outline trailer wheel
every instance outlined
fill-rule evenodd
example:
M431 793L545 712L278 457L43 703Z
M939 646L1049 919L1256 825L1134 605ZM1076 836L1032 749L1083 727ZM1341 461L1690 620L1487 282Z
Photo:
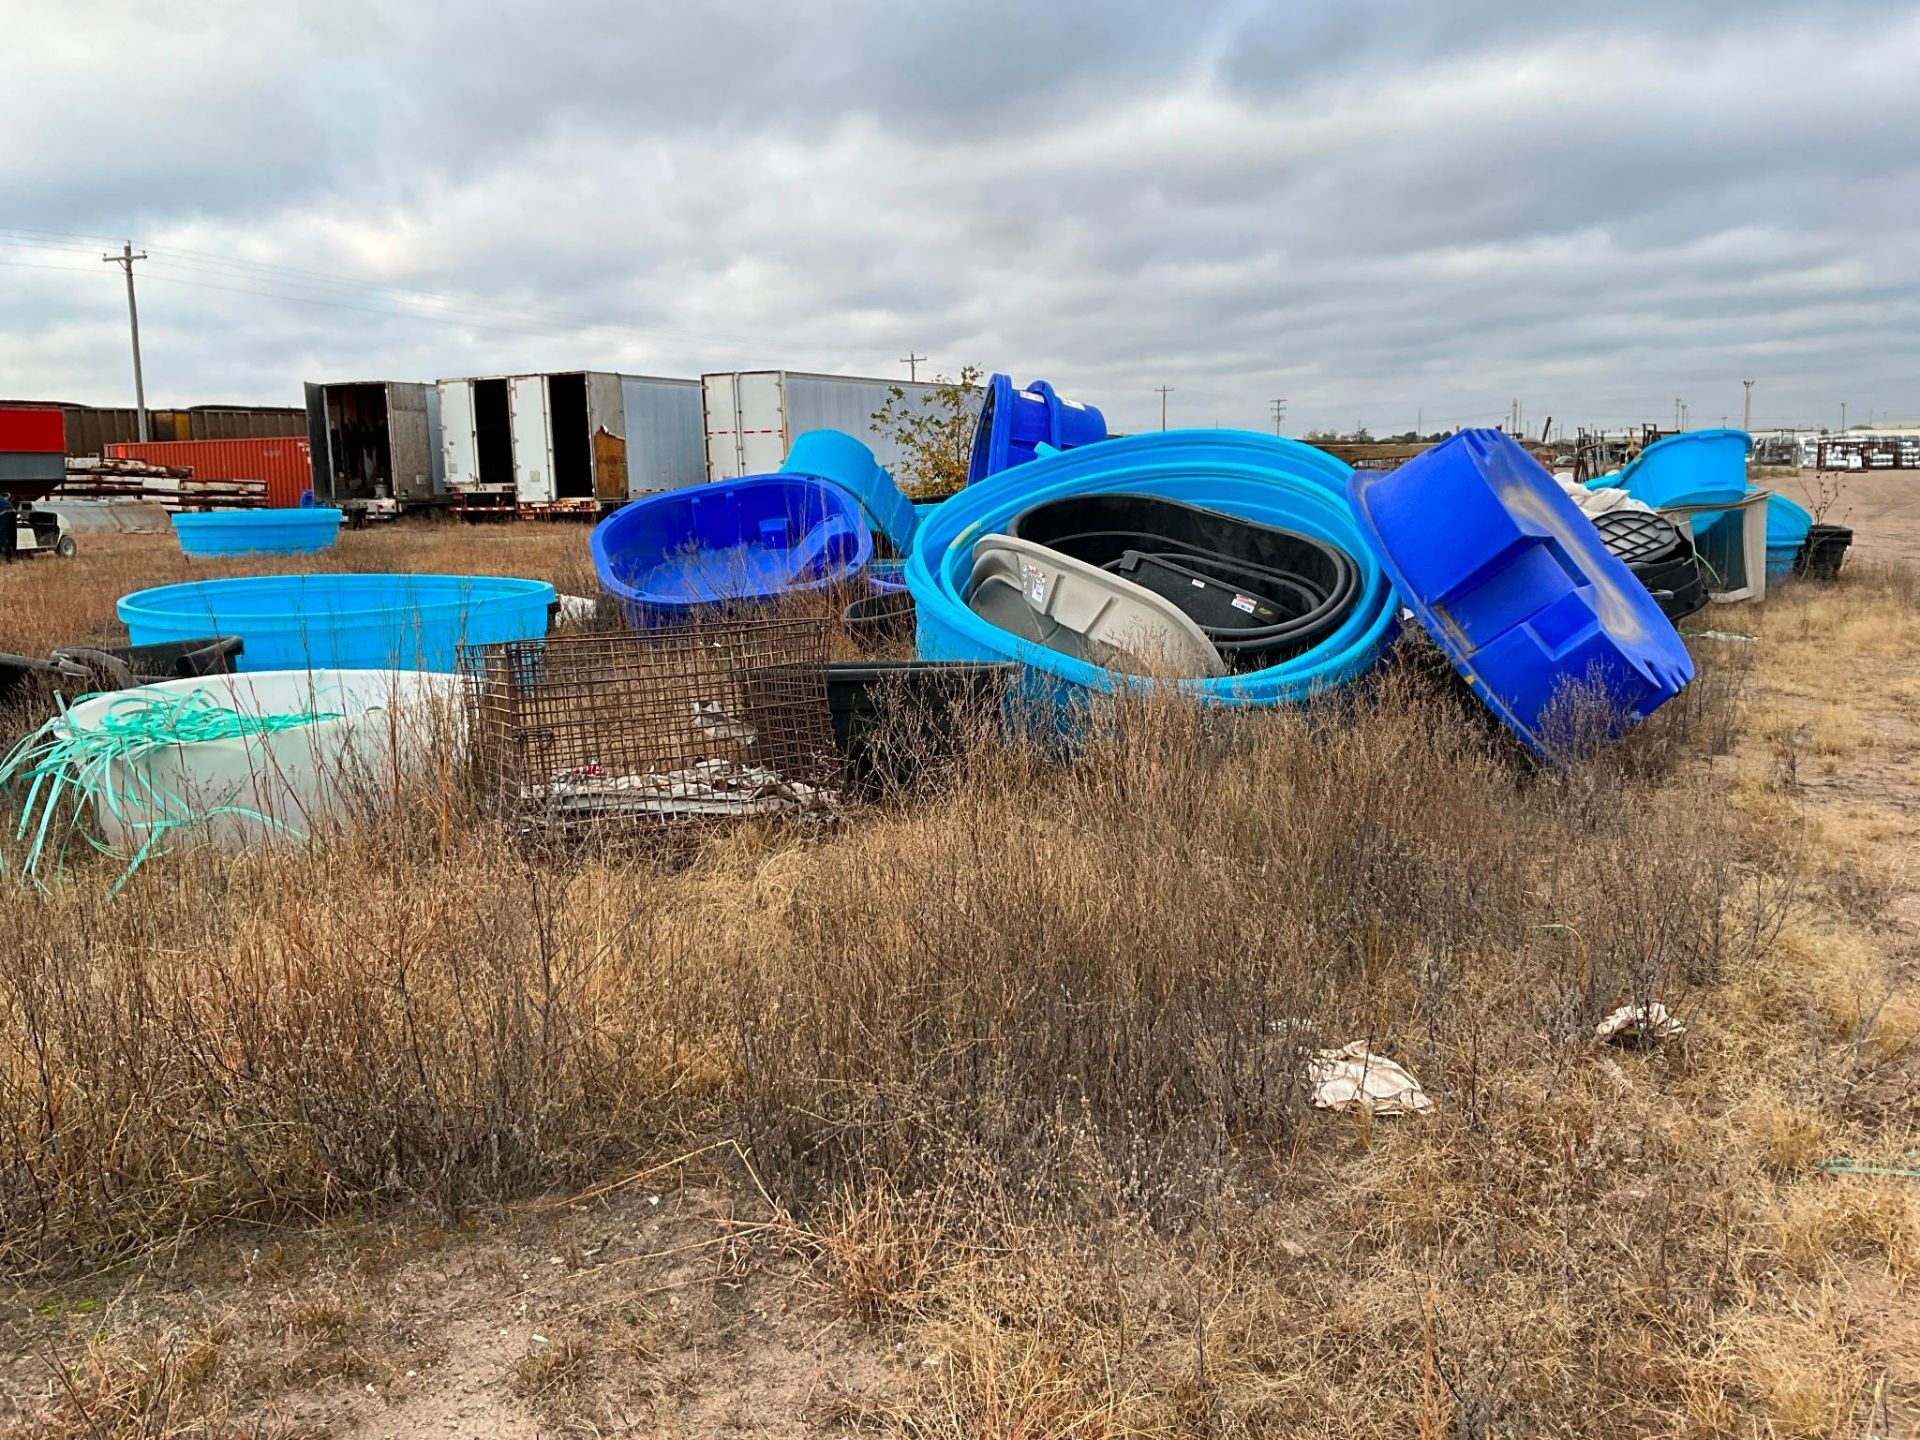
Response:
M57 541L54 552L59 559L73 559L77 552L77 545L72 535L62 535Z

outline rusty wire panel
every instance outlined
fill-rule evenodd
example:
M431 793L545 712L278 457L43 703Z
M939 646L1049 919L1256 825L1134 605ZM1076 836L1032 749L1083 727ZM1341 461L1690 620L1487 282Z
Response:
M610 829L657 829L754 817L794 817L837 809L839 772L826 696L827 625L816 618L704 624L650 631L567 634L477 647L466 654L472 746L480 782L491 806L527 831L554 834Z

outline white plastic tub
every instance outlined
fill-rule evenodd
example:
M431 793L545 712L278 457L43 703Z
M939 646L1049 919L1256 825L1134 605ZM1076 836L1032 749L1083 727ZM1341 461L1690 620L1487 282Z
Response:
M70 709L62 725L69 735L98 729L108 712L140 699L204 694L212 703L251 717L319 712L338 717L271 733L173 744L107 766L93 805L104 840L117 848L135 850L148 839L156 816L178 815L182 801L199 818L166 831L165 844L210 843L232 850L261 845L275 838L304 840L329 819L390 799L400 776L417 773L437 743L464 744L459 676L443 673L381 670L270 671L180 679L94 697Z

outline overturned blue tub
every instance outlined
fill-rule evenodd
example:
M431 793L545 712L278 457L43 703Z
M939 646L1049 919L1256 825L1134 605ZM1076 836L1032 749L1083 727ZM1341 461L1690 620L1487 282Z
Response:
M1039 458L966 489L923 516L905 576L916 603L918 651L925 660L1015 661L1054 681L1057 691L1108 691L1131 681L1111 670L1011 633L970 610L967 599L976 542L988 535L1005 533L1023 511L1071 496L1120 493L1164 497L1311 537L1341 550L1355 562L1357 595L1343 622L1311 648L1273 665L1229 675L1166 681L1214 703L1266 705L1298 701L1353 679L1376 664L1392 636L1398 605L1384 571L1367 547L1346 498L1347 466L1325 452L1297 442L1248 432L1206 430L1129 437Z
M1015 387L1009 375L996 373L988 381L970 455L968 478L969 486L1035 459L1041 445L1060 452L1106 440L1108 430L1101 410L1061 398L1049 383L1035 380L1023 388Z
M1483 703L1536 754L1552 760L1566 740L1615 737L1683 690L1695 671L1685 643L1644 586L1607 548L1598 530L1545 470L1510 437L1497 430L1467 430L1389 472L1355 472L1349 484L1355 514L1401 596ZM1605 735L1557 735L1558 711L1574 686L1597 691L1605 703L1605 717L1576 717L1586 724L1604 718Z
M713 606L761 604L792 592L816 591L863 580L873 554L873 537L856 498L833 483L808 475L767 473L671 491L632 502L598 523L589 544L602 589L620 601L633 624L672 623L695 610Z

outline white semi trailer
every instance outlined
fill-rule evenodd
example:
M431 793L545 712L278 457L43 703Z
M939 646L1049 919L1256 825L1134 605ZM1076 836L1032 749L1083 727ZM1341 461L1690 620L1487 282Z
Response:
M786 371L705 373L701 380L705 435L706 478L710 481L778 470L797 435L816 429L836 429L858 437L870 447L881 465L897 475L906 457L891 434L879 431L872 422L897 386L910 404L930 409L940 387L928 383Z
M438 382L446 480L463 508L509 508L534 514L543 509L606 509L636 497L705 481L699 381L588 370L524 375L444 379Z
M318 503L332 505L352 503L382 507L388 511L429 506L444 494L439 394L434 386L418 382L378 381L307 383L305 387L313 494Z

